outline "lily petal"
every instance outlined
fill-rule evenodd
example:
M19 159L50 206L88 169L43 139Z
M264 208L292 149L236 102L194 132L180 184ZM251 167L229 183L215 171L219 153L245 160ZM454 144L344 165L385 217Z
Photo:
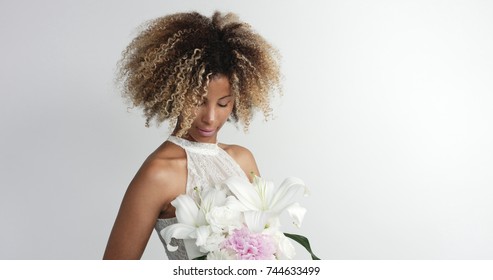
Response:
M201 226L197 228L195 232L197 240L196 241L196 245L200 247L201 246L205 245L208 237L210 236L211 232L210 226Z
M307 189L303 181L300 179L293 177L287 177L283 182L278 189L273 198L271 202L271 210L275 212L279 213L295 202L295 197L299 191L303 191L306 193Z
M179 223L187 224L188 225L195 226L197 222L197 218L199 210L193 198L188 195L180 195L170 203L176 208L175 214Z
M245 179L240 177L232 177L227 179L224 183L229 189L237 198L237 199L249 209L254 210L260 210L261 206L261 202L258 194L252 184Z
M195 227L189 225L178 223L177 224L173 224L161 230L160 234L163 238L164 239L167 246L168 250L172 252L177 250L179 246L174 246L170 244L172 238L179 239L187 239L192 237L190 237L196 229Z
M300 227L303 220L305 214L307 210L303 207L301 207L299 203L295 203L293 204L287 208L287 211L290 216L293 220L294 225L298 227Z
M250 231L258 233L263 231L268 221L271 216L271 214L267 212L257 211L245 211L244 214L245 222L247 226Z
M254 176L253 181L253 185L255 188L258 196L259 196L261 203L261 208L258 210L265 211L263 210L268 210L271 204L272 199L277 189L273 182L267 181L260 177L256 176Z
M232 196L228 196L226 200L225 206L235 211L243 212L249 210L246 206L239 201L235 196L231 195Z
M202 209L207 213L208 212L214 207L219 206L223 206L226 201L226 192L212 188L209 189L203 193L203 199L201 205Z

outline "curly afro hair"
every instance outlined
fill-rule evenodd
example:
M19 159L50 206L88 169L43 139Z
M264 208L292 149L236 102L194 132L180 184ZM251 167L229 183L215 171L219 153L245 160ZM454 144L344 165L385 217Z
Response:
M231 120L242 123L246 132L256 109L262 111L266 119L271 115L271 109L269 104L271 95L281 91L280 83L279 56L278 52L246 23L240 21L234 13L222 14L216 11L210 19L196 12L174 14L152 20L145 24L143 29L124 51L119 66L118 80L122 86L122 94L136 107L143 108L147 127L153 119L159 124L169 119L172 128L180 117L178 136L185 135L193 121L196 106L202 102L207 93L207 85L214 75L225 75L229 80L232 92L235 99Z

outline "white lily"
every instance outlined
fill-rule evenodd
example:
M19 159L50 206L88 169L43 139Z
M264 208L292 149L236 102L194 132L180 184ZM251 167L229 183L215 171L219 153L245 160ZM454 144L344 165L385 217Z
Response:
M295 225L299 226L303 219L306 210L294 201L296 196L301 190L307 196L308 190L302 180L294 177L287 177L278 188L272 182L266 181L255 175L252 184L243 178L237 177L231 177L223 183L236 197L243 208L245 215L246 222L250 221L254 224L260 221L266 221L266 215L271 216L277 216L285 210L288 210L288 213L294 220ZM247 214L250 210L262 212L265 214ZM251 215L249 218L247 215Z
M203 196L198 192L198 203L189 195L181 195L171 202L175 209L176 216L178 223L169 226L163 229L160 233L167 245L168 251L176 251L178 247L170 244L172 238L181 239L196 239L196 245L199 246L208 245L207 241L212 232L206 218L209 211L218 206L222 206L226 201L226 193L223 191L211 188L203 193Z
M286 209L290 216L293 217L294 221L293 222L295 226L300 227L303 219L306 212L306 208L300 206L299 203L294 203Z
M186 195L179 195L171 204L177 209L175 211L177 219L179 222L171 225L163 229L160 233L164 240L167 245L168 251L175 251L179 248L170 244L172 238L181 239L191 239L196 238L196 231L200 226L205 225L205 219L202 219L198 206L195 202L190 196Z
M253 210L249 210L244 212L243 211L245 222L245 223L250 231L258 233L262 232L266 229L266 225L269 224L273 224L269 222L273 216L273 212L268 212ZM272 227L268 229L272 230ZM277 231L277 226L276 229Z

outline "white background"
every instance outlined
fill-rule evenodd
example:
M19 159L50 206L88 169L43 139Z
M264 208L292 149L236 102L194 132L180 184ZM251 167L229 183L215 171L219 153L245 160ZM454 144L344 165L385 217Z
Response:
M9 1L1 0L0 7L0 259L100 259L125 189L142 162L168 135L167 126L145 128L141 111L128 110L113 83L116 63L123 49L135 35L136 27L146 20L171 13L194 10L210 16L214 10L235 12L278 48L282 55L285 95L274 103L276 119L266 123L258 116L247 135L231 125L220 134L220 142L244 145L253 152L264 178L280 183L287 175L303 178L313 195L300 201L309 210L300 231L286 224L285 231L301 233L309 237L315 252L323 259L493 259L493 111L493 1L483 1L137 1ZM164 259L164 249L154 231L143 259ZM307 258L306 254L298 247L298 258Z

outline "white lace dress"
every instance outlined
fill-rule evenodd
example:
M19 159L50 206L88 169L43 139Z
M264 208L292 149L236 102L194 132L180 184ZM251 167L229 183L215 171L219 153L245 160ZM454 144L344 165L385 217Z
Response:
M181 138L170 136L168 140L184 149L187 156L187 174L186 194L191 195L195 187L202 188L207 188L219 183L232 176L241 176L247 179L246 175L234 159L221 148L217 144L194 142ZM194 244L193 240L173 240L172 244L179 247L177 251L173 252L168 251L164 240L160 234L161 230L168 226L177 222L176 218L170 218L166 219L158 219L155 225L155 229L164 245L168 259L172 260L185 259L192 259L201 255Z

